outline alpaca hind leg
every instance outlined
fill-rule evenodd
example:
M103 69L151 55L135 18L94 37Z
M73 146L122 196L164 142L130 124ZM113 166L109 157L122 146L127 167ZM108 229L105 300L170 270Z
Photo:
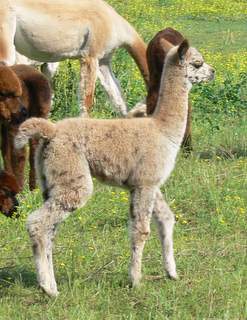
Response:
M102 85L106 91L111 101L115 107L117 112L119 112L121 115L126 116L127 114L127 107L125 102L123 99L120 86L118 81L115 77L113 73L110 65L110 61L107 59L108 60L100 61L99 68L98 77Z
M51 105L52 107L54 103L54 99L55 81L55 76L57 72L59 66L59 62L56 62L52 63L43 63L40 68L42 73L48 78L52 90Z
M130 213L131 223L130 227L132 252L130 270L130 276L133 286L137 286L141 279L141 272L142 256L145 243L149 236L150 232L150 222L152 214L155 195L155 189L150 187L151 188L139 188L134 190L131 194L131 202Z
M173 279L177 279L178 277L176 271L176 266L174 257L173 244L173 229L175 222L174 215L169 207L163 198L161 191L157 191L157 195L155 200L153 213L158 226L159 235L161 240L163 257L165 269L170 277Z
M37 279L40 286L48 295L52 296L56 296L58 293L54 286L54 282L52 278L52 274L50 272L48 259L50 248L50 241L49 237L52 230L52 214L51 206L47 203L45 203L44 206L34 212L28 217L27 224L27 228L32 242L32 246L33 252L37 273Z
M54 79L57 72L59 66L59 62L56 62L52 63L45 63L41 64L41 71L48 79L50 83L52 89L54 90Z
M71 213L67 210L63 210L63 206L57 205L52 205L48 202L46 202L43 207L37 210L29 216L27 223L27 227L33 246L33 253L36 267L37 275L37 279L40 287L50 296L57 296L58 294L56 282L54 274L53 264L52 257L52 250L53 242L55 235L55 229L59 223L60 223Z
M50 178L51 181L46 181L43 186L43 192L46 196L47 200L42 207L30 215L27 222L27 226L30 237L33 243L33 251L38 277L38 281L41 288L50 296L56 296L58 293L54 274L52 258L52 247L56 228L71 212L80 207L84 206L93 191L93 184L88 165L86 160L78 159L75 153L73 160L77 163L77 167L81 170L75 172L71 171L70 169L71 162L64 165L61 169L63 174L58 174L58 176L63 178L60 184L54 184L53 179Z
M81 69L80 72L80 80L79 95L80 113L82 116L87 115L91 108L92 108L96 81L97 77L98 61L96 58L88 57L87 58L80 60Z

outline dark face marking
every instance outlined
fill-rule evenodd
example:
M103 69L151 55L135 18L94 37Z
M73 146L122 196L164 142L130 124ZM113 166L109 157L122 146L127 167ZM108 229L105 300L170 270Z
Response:
M47 189L43 191L42 196L44 201L47 201L49 198L49 193L48 189Z
M105 138L109 138L107 139L112 138L112 133L111 132L107 132L105 135Z
M59 177L60 177L64 176L68 174L68 171L63 171L59 173Z
M78 151L79 149L78 143L77 145L74 141L73 144L73 146L72 144L74 151Z

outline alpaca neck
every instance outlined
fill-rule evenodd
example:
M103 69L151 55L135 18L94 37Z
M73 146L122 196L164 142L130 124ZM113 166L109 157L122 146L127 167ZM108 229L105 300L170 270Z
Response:
M189 89L186 83L185 75L185 71L183 67L174 65L166 64L162 75L160 87L159 96L156 108L153 117L158 120L167 135L173 139L173 141L180 145L185 131L187 118L188 108L188 97Z
M147 47L143 40L140 37L136 32L137 31L133 30L134 36L135 39L129 44L125 45L125 47L136 63L142 75L145 82L147 88L149 85L149 72L147 63L146 52Z

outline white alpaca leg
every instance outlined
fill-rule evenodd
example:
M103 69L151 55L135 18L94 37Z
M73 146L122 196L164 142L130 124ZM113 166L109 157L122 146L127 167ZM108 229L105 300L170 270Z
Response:
M48 295L53 296L58 295L56 290L52 291L51 285L52 281L52 277L50 273L49 265L48 261L49 249L48 250L49 242L49 232L46 227L49 227L49 222L47 225L47 220L49 220L49 215L51 215L51 211L50 213L48 208L48 211L45 204L43 207L33 213L28 217L27 224L27 228L31 239L33 244L33 251L36 268L37 272L37 276L38 282L40 286Z
M49 240L47 250L47 254L48 264L50 276L51 284L50 283L51 291L53 292L57 292L58 294L57 287L57 286L55 278L53 263L52 248L53 250L53 241L55 237L56 229L55 225L49 236Z
M99 62L99 66L98 77L102 85L106 91L113 105L116 109L116 111L125 116L127 113L127 107L125 101L124 101L121 93L121 89L118 81L115 77L112 71L110 64L110 60L106 59L108 60L101 61Z
M98 64L98 60L94 58L90 57L86 57L88 58L82 59L80 61L81 66L80 73L79 98L80 112L81 116L87 115L91 108L93 104L94 93L95 89L95 85L97 77Z
M37 273L38 282L41 288L50 296L57 296L58 294L57 287L54 275L52 259L52 244L54 237L55 226L62 221L68 216L68 213L64 211L59 209L58 207L52 206L47 202L46 202L43 207L37 210L28 217L27 224L27 228L31 239L33 244L33 251Z
M59 66L59 62L55 62L53 63L45 63L41 64L41 70L43 74L47 77L50 83L52 90L52 101L51 105L53 106L54 101L54 97L55 81L55 76Z
M41 70L45 75L48 79L49 80L53 90L54 88L54 77L57 71L59 66L59 62L56 62L52 63L42 63L41 66Z
M174 257L173 244L173 229L175 222L174 215L167 204L163 198L161 191L158 191L155 202L154 207L153 213L157 223L162 246L162 252L164 261L165 269L170 277L174 279L178 278L176 271L176 266Z
M130 276L133 286L137 286L141 279L141 274L142 256L145 243L150 233L150 222L152 214L155 194L156 188L138 188L133 191L131 195L131 204L130 213L131 223L130 227L131 237L131 241L132 253L130 269Z

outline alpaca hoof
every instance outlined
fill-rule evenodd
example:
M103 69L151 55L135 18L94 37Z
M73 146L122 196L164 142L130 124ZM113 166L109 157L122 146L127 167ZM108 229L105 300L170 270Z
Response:
M168 275L170 279L174 280L178 280L179 278L177 273L175 272L169 272Z
M56 290L58 289L53 289L48 286L42 285L40 285L41 289L50 297L54 297L54 298L58 296L59 294L60 293Z
M133 279L132 277L131 282L131 287L134 288L138 288L140 286L141 282L141 278Z

